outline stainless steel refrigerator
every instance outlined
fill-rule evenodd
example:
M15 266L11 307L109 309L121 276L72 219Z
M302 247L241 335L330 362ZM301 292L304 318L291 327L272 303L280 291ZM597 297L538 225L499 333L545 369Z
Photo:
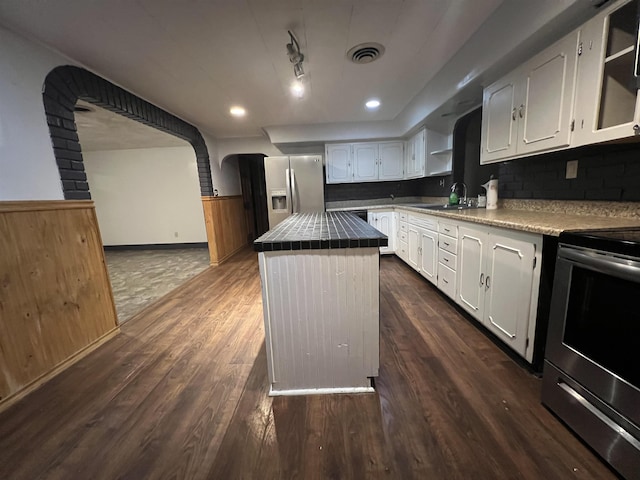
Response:
M271 229L293 213L325 212L324 197L324 186L323 163L321 155L301 156L284 156L266 157L264 161L269 223Z

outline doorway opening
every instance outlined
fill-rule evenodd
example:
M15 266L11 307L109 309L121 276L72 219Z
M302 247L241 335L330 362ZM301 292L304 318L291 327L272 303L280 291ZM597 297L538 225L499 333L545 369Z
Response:
M265 154L238 154L226 157L223 162L237 162L239 171L247 231L247 242L250 243L257 238L269 230L264 162Z
M91 186L96 213L105 251L105 256L119 322L124 323L148 305L176 288L209 266L209 255L197 175L196 158L193 148L185 141L79 99L76 105L76 123L88 182Z

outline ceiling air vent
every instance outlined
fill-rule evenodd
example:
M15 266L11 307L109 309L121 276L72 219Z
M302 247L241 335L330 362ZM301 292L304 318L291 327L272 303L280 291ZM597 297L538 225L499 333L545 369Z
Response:
M347 52L347 58L355 64L368 64L378 59L384 54L385 50L383 45L376 43L363 43L365 44L360 44L353 47Z

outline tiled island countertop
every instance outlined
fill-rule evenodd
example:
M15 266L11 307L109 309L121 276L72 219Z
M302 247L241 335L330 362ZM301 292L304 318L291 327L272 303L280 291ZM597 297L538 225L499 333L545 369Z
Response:
M355 215L347 212L320 212L316 213L308 213L294 214L254 241L254 250L259 252L266 251L325 249L375 247L388 246L388 238L366 222Z
M476 223L553 236L558 236L561 232L569 230L602 229L640 226L640 203L590 202L521 202L517 204L514 202L496 210L474 209L451 211L431 210L417 207L411 204L405 205L400 204L367 206L367 210L399 209ZM351 207L344 210L355 209Z

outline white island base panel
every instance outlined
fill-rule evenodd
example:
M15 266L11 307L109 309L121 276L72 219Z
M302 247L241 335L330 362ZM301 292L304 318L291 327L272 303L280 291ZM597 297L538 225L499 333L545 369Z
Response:
M372 392L371 377L378 376L379 362L379 248L354 248L259 252L259 263L262 285L266 348L271 395L295 395Z

